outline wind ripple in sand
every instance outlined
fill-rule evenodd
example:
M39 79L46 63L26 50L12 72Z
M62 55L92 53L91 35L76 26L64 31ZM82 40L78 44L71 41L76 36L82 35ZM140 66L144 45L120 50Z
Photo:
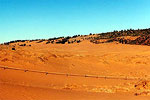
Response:
M100 56L99 57L99 61L103 62L105 64L109 64L109 62L114 63L120 63L130 65L128 64L132 64L139 65L137 64L146 65L150 64L149 59L150 61L150 55L146 55L140 54L139 55L135 54L136 55L132 54L123 54L121 53L117 54L109 53L111 54L107 54Z

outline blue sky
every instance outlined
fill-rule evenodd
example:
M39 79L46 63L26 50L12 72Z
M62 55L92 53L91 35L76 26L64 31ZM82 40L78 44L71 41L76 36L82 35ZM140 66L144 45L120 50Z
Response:
M31 39L48 38L62 36L70 36L78 34L98 33L116 30L127 29L134 28L132 29L145 28L150 28L150 0L0 0L0 43L5 42L12 40L25 39Z

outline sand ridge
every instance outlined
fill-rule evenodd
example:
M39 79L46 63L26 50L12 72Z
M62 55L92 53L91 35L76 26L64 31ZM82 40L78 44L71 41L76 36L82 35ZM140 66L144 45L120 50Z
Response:
M17 46L15 51L11 49L11 46L1 46L0 53L0 65L6 66L14 68L27 69L26 72L22 71L5 69L0 69L0 74L1 90L4 91L3 85L1 84L6 84L11 86L12 84L16 85L12 88L18 87L18 90L22 90L19 86L33 87L37 87L45 89L54 89L62 91L64 90L70 91L74 91L98 93L111 93L115 94L122 93L128 93L133 95L131 96L135 96L135 93L141 93L138 91L141 91L148 95L149 91L142 89L138 90L135 86L139 80L130 80L110 79L88 78L88 75L103 76L124 77L122 78L137 77L140 79L148 79L150 74L149 64L150 54L149 50L150 50L149 46L132 45L118 44L114 43L94 44L88 41L84 41L78 44L49 44L47 45L43 43L32 43L32 47L28 46L23 47ZM58 76L35 73L30 72L27 70L33 70L51 72L64 73L70 75L84 75L84 77L73 77L65 75L65 76ZM1 98L5 98L6 95L1 96ZM25 92L26 96L28 94ZM30 92L33 93L35 92ZM19 98L20 94L18 97Z

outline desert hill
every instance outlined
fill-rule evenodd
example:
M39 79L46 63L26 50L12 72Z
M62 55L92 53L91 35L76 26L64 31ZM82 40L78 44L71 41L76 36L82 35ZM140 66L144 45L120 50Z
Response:
M4 45L10 45L10 44L22 46L27 46L25 45L32 46L30 45L33 41L33 43L37 43L54 44L68 44L79 43L86 40L90 41L90 42L98 44L99 43L113 42L116 41L123 44L133 44L146 45L150 45L150 28L148 29L140 29L136 30L132 29L117 31L104 33L100 33L94 34L90 33L89 35L75 35L71 37L72 36L52 38L46 39L27 40L17 40L4 43Z
M99 100L100 97L103 100L116 100L116 98L124 100L128 98L132 98L132 100L148 100L150 93L150 81L149 83L150 75L150 53L149 40L149 35L150 29L144 29L140 30L130 30L109 32L104 34L77 35L72 37L63 37L47 39L27 40L21 40L11 41L0 45L0 99L3 100L44 100L48 99L61 100L86 100ZM7 69L7 67L15 68L19 68L20 70ZM49 73L57 73L62 75L47 74ZM48 72L46 73L36 73L38 72ZM139 97L142 95L147 95L144 97ZM88 77L90 76L98 76L96 77Z

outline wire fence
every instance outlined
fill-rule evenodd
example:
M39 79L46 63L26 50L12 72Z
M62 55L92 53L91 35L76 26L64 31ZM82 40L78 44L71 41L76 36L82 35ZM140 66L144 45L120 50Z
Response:
M94 78L101 79L99 78L104 79L113 79L128 80L142 80L142 78L136 77L130 77L120 76L118 77L114 76L110 76L96 75L91 75L85 74L87 75L75 74L62 73L54 72L49 72L36 70L32 70L19 68L10 67L4 66L0 66L1 69L6 70L14 70L26 72L38 73L48 75L48 74L53 75L58 75L65 76L70 77L68 76L73 77L81 77L90 78Z

